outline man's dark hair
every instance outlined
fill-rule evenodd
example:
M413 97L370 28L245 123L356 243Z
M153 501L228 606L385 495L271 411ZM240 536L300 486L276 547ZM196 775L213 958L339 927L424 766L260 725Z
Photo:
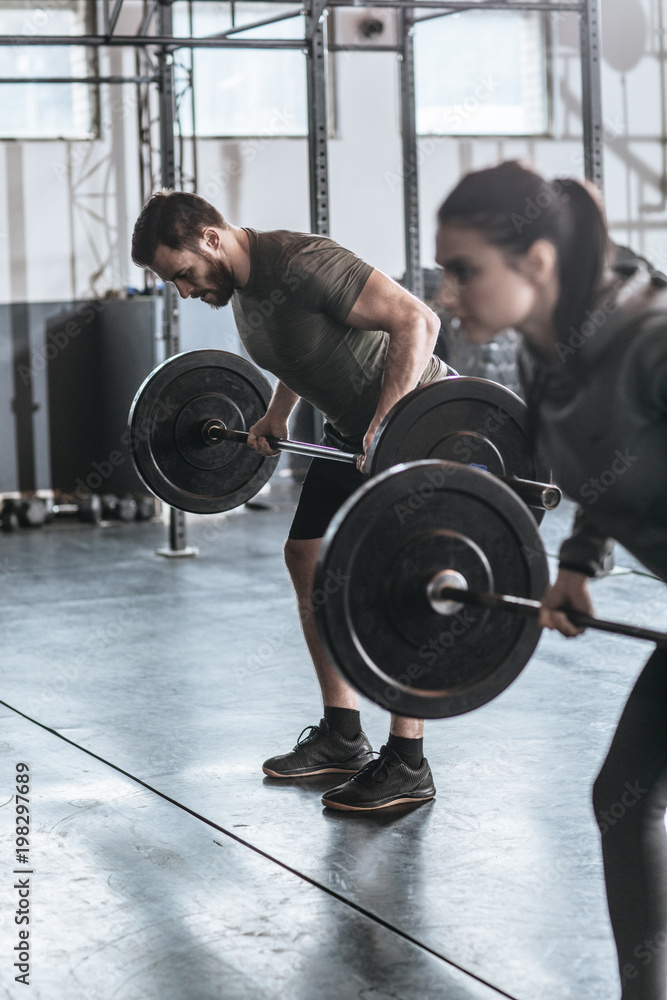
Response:
M203 231L210 226L226 229L229 225L215 207L198 195L164 188L154 193L146 203L134 227L131 251L133 261L140 267L151 267L159 245L163 245L175 250L189 249L197 253L201 252L200 242Z

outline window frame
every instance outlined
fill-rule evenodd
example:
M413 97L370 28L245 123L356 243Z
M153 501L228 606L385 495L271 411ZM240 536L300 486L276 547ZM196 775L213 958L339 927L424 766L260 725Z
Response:
M249 142L283 140L308 140L309 131L307 93L307 66L304 55L298 50L286 48L282 51L298 51L303 59L303 86L306 93L304 131L294 132L283 132L269 134L267 129L241 133L232 131L203 133L197 129L200 116L195 111L195 129L182 129L177 109L175 117L175 132L181 139L189 141L228 141ZM327 78L329 131L331 138L332 128L332 118L335 107L333 99L334 92L333 65L334 61L329 53L327 60ZM198 85L195 64L196 53L210 50L192 48L190 52L192 56L191 68L192 78L192 88L196 96ZM188 84L182 90L183 76L176 72L176 86L180 93L181 99L185 99L189 89ZM298 5L297 0L285 0L296 9ZM244 51L249 52L255 51L260 58L264 50L249 50ZM281 51L280 46L268 51ZM241 25L238 34L242 34Z
M509 8L507 13L534 13L540 20L540 33L543 45L544 61L543 70L545 109L545 131L515 132L480 132L458 131L445 132L441 131L424 131L416 130L417 138L430 138L435 140L456 139L489 139L493 140L550 139L555 138L554 121L554 35L552 17L548 12L541 11L529 12ZM476 7L460 13L474 12L480 16L485 13L482 8ZM435 20L435 18L425 17L415 22ZM415 84L415 103L418 98ZM416 120L418 116L418 106L416 105Z
M88 88L90 113L90 132L85 135L63 134L56 135L28 136L5 135L0 132L0 143L13 142L31 143L47 142L87 143L97 141L102 137L100 83L89 82L89 78L99 76L99 53L97 47L77 46L75 40L77 36L72 35L73 42L71 47L84 49L87 75L81 78L81 83L55 84L33 82L24 86L71 87L84 85ZM84 1L81 5L83 15L82 34L93 35L97 34L97 12L95 3L88 3ZM0 16L4 10L9 10L12 6L19 10L22 0L6 0L6 4L0 4ZM63 0L64 10L67 4L78 4L78 0ZM38 0L31 0L31 6L41 9ZM48 48L49 34L44 33L45 43L43 48ZM0 98L4 87L13 84L0 84ZM40 37L37 32L29 37ZM17 84L22 83L21 78L17 77ZM26 3L26 14L30 9Z

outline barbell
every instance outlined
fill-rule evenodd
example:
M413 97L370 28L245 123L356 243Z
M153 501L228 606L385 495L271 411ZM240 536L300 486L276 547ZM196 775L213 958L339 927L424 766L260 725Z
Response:
M313 602L318 635L330 658L351 686L373 701L396 714L419 718L449 717L471 711L499 695L520 674L534 652L542 630L536 617L549 579L547 560L536 522L521 499L498 478L458 463L427 460L400 465L369 480L336 513L321 544L314 581ZM667 634L569 612L574 623L667 644Z
M135 396L129 416L130 444L138 473L149 489L172 507L196 513L214 513L231 509L251 499L266 483L276 467L277 456L267 458L246 446L248 430L265 413L273 391L267 378L246 359L224 351L198 350L171 357L148 376ZM532 509L537 520L560 503L561 491L549 481L549 470L533 455L528 436L526 403L508 389L485 379L454 376L420 386L401 399L385 417L372 443L365 466L372 477L398 463L418 459L438 458L473 464L507 483ZM336 448L285 439L269 439L275 450L355 464L359 456Z
M312 597L319 636L333 663L355 689L394 713L421 718L447 717L470 711L500 694L521 673L540 639L539 602L548 583L547 560L538 530L538 519L561 499L559 489L546 482L548 471L533 456L528 438L525 404L509 390L485 379L453 377L422 386L405 396L387 415L373 441L365 463L372 477L338 510L322 542ZM130 414L131 443L138 472L151 491L176 508L204 513L227 510L252 498L270 477L277 461L246 447L248 429L265 413L272 392L268 380L247 360L222 351L195 351L173 357L153 371L137 392ZM667 644L667 634L570 613L574 623ZM272 438L275 449L356 464L357 456L334 448Z

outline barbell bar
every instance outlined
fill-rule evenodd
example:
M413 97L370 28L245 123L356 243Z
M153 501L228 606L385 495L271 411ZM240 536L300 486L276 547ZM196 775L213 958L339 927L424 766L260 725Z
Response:
M441 570L427 586L428 597L435 611L444 615L455 613L454 609L457 604L463 604L538 618L542 606L540 601L502 594L474 592L460 586L452 586L448 581L451 577L451 571ZM667 633L630 624L598 618L566 606L555 609L564 612L569 620L577 627L588 628L653 642L660 645L667 645Z
M554 510L562 500L562 491L554 484L531 481L512 476L497 475L497 479L507 484L527 505L545 510ZM267 436L266 440L272 449L314 458L322 458L356 466L362 455L350 453L333 447ZM209 419L202 426L202 436L207 445L215 446L225 441L247 445L248 431L229 430L221 420Z
M182 353L165 361L148 376L136 394L129 416L129 441L138 474L151 491L172 507L201 514L223 512L250 500L271 477L279 456L265 457L252 448L243 448L249 428L265 414L273 391L268 379L249 360L227 352L207 349ZM398 401L382 422L366 457L365 470L371 478L396 464L421 459L443 459L476 466L505 481L522 496L537 521L560 500L560 491L548 482L550 471L533 452L529 437L526 404L510 390L492 381L466 376L452 376L418 387ZM326 457L353 465L358 456L321 445L279 441L277 450L290 450L309 457ZM229 430L226 448L222 446L218 431Z

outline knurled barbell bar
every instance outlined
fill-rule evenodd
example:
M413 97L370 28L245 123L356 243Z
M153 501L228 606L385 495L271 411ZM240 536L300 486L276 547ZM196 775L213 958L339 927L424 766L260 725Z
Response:
M394 713L419 718L436 718L462 714L490 701L507 688L530 660L542 631L536 616L549 579L547 561L536 522L521 499L496 477L457 463L430 460L399 465L364 484L337 512L322 542L315 574L313 597L318 634L333 663L357 691ZM666 633L574 615L573 622L666 644Z
M224 351L203 350L184 353L169 359L151 373L137 392L130 413L130 439L137 471L150 490L171 506L196 513L213 513L231 509L251 499L271 477L278 456L266 458L253 449L245 447L248 429L265 413L273 391L266 377L247 360ZM526 428L526 407L522 400L506 388L487 380L457 376L420 386L397 403L380 426L367 457L366 468L372 476L399 462L436 457L475 465L506 481L531 507L536 519L559 504L561 491L548 482L550 471L533 456ZM358 456L334 448L288 440L271 440L276 450L356 464Z
M562 498L562 490L553 484L541 483L498 474L497 478L506 483L527 505L546 510L556 509ZM326 446L268 436L266 439L272 449L314 458L320 458L355 465L362 456ZM202 434L205 441L213 446L224 441L247 444L248 432L228 430L221 421L209 420L202 427Z

